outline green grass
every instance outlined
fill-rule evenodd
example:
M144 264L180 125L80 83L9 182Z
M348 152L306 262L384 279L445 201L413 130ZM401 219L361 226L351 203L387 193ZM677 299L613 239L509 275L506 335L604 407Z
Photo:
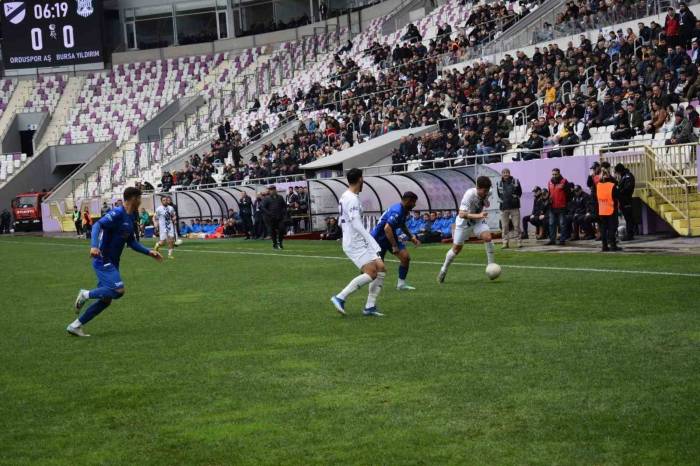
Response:
M274 255L268 242L189 242L176 252L177 259L161 264L126 250L121 267L128 293L88 326L92 339L68 338L63 328L74 318L71 308L77 289L95 284L84 241L34 238L0 238L0 324L0 463L9 465L144 464L567 464L691 465L700 459L700 275L688 276L515 268L511 266L641 270L700 274L700 259L692 256L572 254L497 251L497 261L505 267L501 279L489 283L482 270L483 247L468 246L441 287L433 281L446 247L442 245L412 249L414 261L408 280L419 288L409 295L395 291L396 264L391 262L380 306L387 317L373 320L360 316L366 289L349 299L347 319L336 315L327 299L357 273L348 260L280 256L343 256L338 244L288 241L286 251Z

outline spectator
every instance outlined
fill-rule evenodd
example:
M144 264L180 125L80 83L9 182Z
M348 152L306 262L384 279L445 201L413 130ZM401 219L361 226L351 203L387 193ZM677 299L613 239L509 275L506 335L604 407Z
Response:
M278 194L275 186L271 185L268 189L268 196L262 202L261 208L264 220L270 233L272 240L274 249L283 249L283 240L285 232L285 224L287 217L287 205L284 199Z
M171 189L173 185L173 176L170 172L164 171L162 176L161 179L161 188L163 192L169 192Z
M87 239L91 239L92 223L93 225L92 219L87 207L85 207L82 214L82 224L83 230ZM103 205L103 210L106 205L106 202ZM108 209L107 211L109 211L109 207Z
M532 160L541 158L541 149L545 146L542 137L538 133L533 130L530 131L529 139L523 143L518 146L521 148L527 149L529 151L519 153L515 160L519 161L522 160Z
M268 236L267 230L264 219L262 208L263 201L267 194L268 193L257 193L256 198L253 204L254 218L254 225L255 239L262 239Z
M697 142L697 138L694 133L692 125L681 109L675 113L674 121L675 123L672 130L671 137L665 141L666 145L686 144L690 143Z
M243 192L238 202L239 206L239 211L241 220L242 228L246 240L250 239L253 232L253 204L251 199L246 192Z
M104 217L111 209L109 205L106 201L104 201L100 211L101 213L100 217ZM83 220L83 224L85 225L85 223ZM92 224L92 222L89 223Z
M596 193L598 204L598 219L601 232L602 248L602 252L613 251L617 251L622 250L616 246L616 238L618 223L617 216L618 190L613 178L607 169L603 169L601 173L601 179L598 184Z
M618 201L620 210L625 220L626 228L626 233L623 241L630 241L634 239L634 234L636 223L634 220L632 200L636 182L633 174L622 163L618 163L614 168L614 172L618 182L617 187Z
M594 238L594 228L593 224L595 216L595 212L592 205L592 200L591 196L584 192L581 186L577 185L574 189L572 195L572 199L570 212L573 231L571 237L572 241L583 239L589 240Z
M81 237L83 233L82 228L82 221L80 212L79 208L75 205L72 215L72 219L76 229L76 233L78 237Z
M326 220L326 229L321 235L321 240L339 240L342 236L342 231L338 225L336 217L331 217Z
M138 225L139 231L142 237L145 236L145 228L150 225L151 225L151 218L147 211L143 208L142 207L139 217Z
M502 232L503 248L509 248L509 241L511 237L511 227L514 227L514 236L517 240L517 247L521 248L520 213L520 199L522 195L522 189L520 183L516 178L512 177L509 168L504 168L501 172L502 176L497 185L497 192L500 203L501 217L501 226Z
M12 216L6 207L5 207L0 215L0 234L9 234L11 230Z
M695 26L696 22L696 18L685 2L679 2L679 11L678 15L680 32L681 44L684 48L688 47L693 36Z
M567 238L566 223L566 217L568 200L570 192L570 187L568 182L561 174L559 168L552 169L552 176L548 186L551 199L551 205L549 215L549 241L546 245L555 245L557 237L557 226L559 230L559 245L564 245Z

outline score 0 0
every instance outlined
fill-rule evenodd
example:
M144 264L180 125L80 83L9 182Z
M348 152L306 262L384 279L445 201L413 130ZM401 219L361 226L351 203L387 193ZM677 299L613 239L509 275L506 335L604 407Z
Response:
M44 46L43 33L42 29L38 28L32 28L30 32L31 36L31 41L32 49L36 51L42 50ZM63 44L65 48L72 48L75 46L74 37L74 33L73 26L67 25L62 27L62 32ZM51 29L51 34L55 33L55 31Z

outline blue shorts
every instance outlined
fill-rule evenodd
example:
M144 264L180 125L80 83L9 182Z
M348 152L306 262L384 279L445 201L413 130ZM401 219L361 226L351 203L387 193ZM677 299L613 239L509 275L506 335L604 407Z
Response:
M387 238L383 239L385 240L379 241L378 242L379 247L380 245L381 250L379 254L383 261L384 259L387 251L391 252L392 251L392 247ZM404 250L406 247L404 243L400 241L397 240L397 244L399 251Z
M108 262L106 263L101 260L94 260L93 265L98 281L98 287L106 287L112 289L117 289L124 288L124 283L121 278L119 270L113 264Z

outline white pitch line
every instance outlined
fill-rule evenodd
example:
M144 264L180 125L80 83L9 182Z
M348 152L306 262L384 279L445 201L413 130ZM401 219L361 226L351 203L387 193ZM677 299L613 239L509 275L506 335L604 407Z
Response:
M539 270L573 272L602 273L630 274L635 275L670 276L700 278L700 273L639 270L615 269L585 268L547 266L523 265L500 265L504 268L531 270ZM297 254L282 252L277 253L265 252L255 252L251 250L241 251L229 251L206 249L186 249L178 248L178 252L239 255L248 255L272 257L280 257L314 259L336 260L347 261L348 259L342 256L332 256ZM50 245L79 248L86 248L85 245L59 243L57 242L28 242L12 240L4 240L0 239L0 243L10 243L26 245ZM451 265L473 267L484 267L483 263L452 262L454 263ZM441 266L443 262L424 261L412 260L412 264L431 265ZM389 259L385 262L398 263L398 261L393 259Z

